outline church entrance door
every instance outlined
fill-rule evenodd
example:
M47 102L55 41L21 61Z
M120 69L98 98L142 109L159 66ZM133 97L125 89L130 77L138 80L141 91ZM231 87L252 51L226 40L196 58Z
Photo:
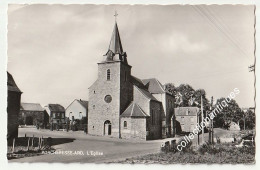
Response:
M110 135L111 135L111 122L108 120L107 119L104 123L104 134L105 136Z

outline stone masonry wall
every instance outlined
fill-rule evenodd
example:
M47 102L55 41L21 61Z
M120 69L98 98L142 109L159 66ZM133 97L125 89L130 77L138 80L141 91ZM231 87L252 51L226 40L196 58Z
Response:
M121 85L120 81L122 80L121 75L121 64L123 63L117 62L110 62L106 63L98 63L98 78L96 82L89 88L89 102L88 129L89 134L96 135L104 135L104 125L105 121L111 121L111 136L119 138L120 130L119 120L120 112L120 95ZM112 95L112 100L110 103L106 103L104 99L106 95ZM107 81L107 70L110 69L111 79ZM124 93L126 93L131 89L126 89ZM123 103L128 103L127 98Z
M130 81L131 71L131 66L127 65L122 63L121 65L120 72L121 73L120 78L120 113L121 115L133 100L133 85Z
M121 117L121 136L123 139L138 140L146 140L146 118L134 118L136 117L127 118L123 117L122 119ZM124 121L128 122L127 123L127 127L125 129L124 125Z
M162 138L162 118L163 114L162 109L162 104L160 102L154 101L150 101L150 116L147 121L147 130L149 133L148 139L158 139ZM152 110L155 113L153 114L152 115ZM154 123L153 121L154 118Z
M172 95L165 93L165 104L166 108L165 106L166 116L166 131L167 137L171 137L175 135L175 129L174 131L175 127L175 126L173 122L172 118L174 115L174 105L175 99Z

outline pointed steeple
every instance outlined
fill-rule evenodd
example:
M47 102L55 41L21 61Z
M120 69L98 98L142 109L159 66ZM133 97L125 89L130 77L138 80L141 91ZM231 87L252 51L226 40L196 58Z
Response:
M108 51L110 51L114 53L115 54L123 54L123 50L120 37L118 28L117 23L116 21L115 23L112 35L110 42Z
M117 21L115 19L115 23L111 38L108 50L106 54L103 56L106 56L105 62L110 61L121 61L127 64L127 56L123 49L120 37L119 30L117 25ZM117 13L116 12L115 17L117 16Z

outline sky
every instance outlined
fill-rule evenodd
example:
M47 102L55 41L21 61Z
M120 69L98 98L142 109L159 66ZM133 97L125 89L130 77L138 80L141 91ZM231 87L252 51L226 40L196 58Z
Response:
M123 47L128 57L128 62L132 67L132 74L140 79L151 78L157 78L162 84L172 83L176 86L183 84L189 84L195 89L205 89L208 100L213 96L215 100L221 97L227 97L237 87L241 92L235 99L240 107L254 107L254 73L248 71L248 66L254 64L254 5L198 5L194 6L188 5L9 5L8 12L8 70L13 76L22 93L22 102L40 103L43 107L50 103L58 103L66 107L75 99L88 100L88 89L97 78L97 63L103 60L103 55L107 52L115 21L114 14L116 9L118 14L117 21Z

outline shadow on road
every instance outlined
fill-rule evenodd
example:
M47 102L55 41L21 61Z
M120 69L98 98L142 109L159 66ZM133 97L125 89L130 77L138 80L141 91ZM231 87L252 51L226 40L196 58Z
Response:
M39 144L39 138L37 137L31 138L33 137L20 137L15 139L15 146L19 147L20 145L20 147L24 146L28 146L28 139L29 141L29 145L35 147L37 147ZM72 142L76 139L74 138L43 138L43 140L47 142L48 141L52 143L50 143L52 146L66 143L68 143ZM13 145L13 141L8 141L8 146L12 146Z

